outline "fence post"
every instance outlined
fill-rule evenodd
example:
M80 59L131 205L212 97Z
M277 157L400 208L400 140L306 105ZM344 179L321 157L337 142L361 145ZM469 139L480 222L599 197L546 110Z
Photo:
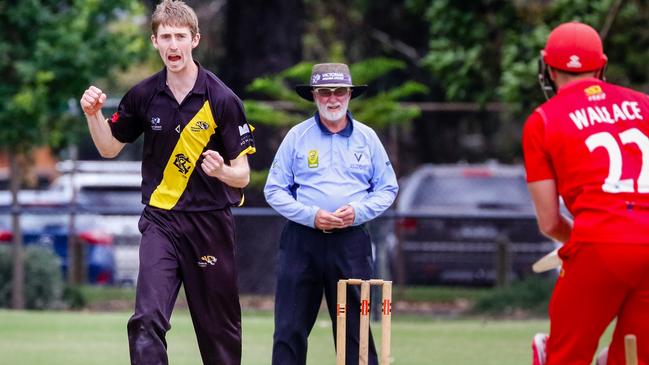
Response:
M496 286L501 288L504 287L508 287L511 281L510 274L512 268L511 247L511 242L509 238L506 234L500 234L496 239L495 243L496 245L495 266L496 278Z

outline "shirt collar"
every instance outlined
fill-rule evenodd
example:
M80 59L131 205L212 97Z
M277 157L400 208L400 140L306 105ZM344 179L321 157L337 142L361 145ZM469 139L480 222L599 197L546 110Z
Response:
M350 137L353 131L353 117L350 111L348 110L346 115L347 123L344 129L336 133L333 133L321 122L320 117L318 112L316 111L314 115L315 120L318 126L323 133L329 135L338 134L345 137Z
M194 60L194 62L198 67L198 72L197 79L193 88L190 93L202 95L206 93L206 85L207 75L206 71L198 61ZM167 75L167 71L165 66L159 73L158 78L157 89L160 93L166 89Z
M559 89L557 94L561 93L569 89L576 87L578 87L583 84L586 83L590 84L595 83L601 84L603 81L597 78L593 77L589 77L585 78L582 78L575 80L569 82L565 84L560 88Z

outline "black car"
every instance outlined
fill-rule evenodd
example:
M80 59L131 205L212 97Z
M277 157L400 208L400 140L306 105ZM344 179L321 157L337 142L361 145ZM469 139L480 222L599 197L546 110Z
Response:
M499 282L517 279L532 274L531 266L536 260L556 247L554 242L540 234L536 222L532 203L527 189L523 167L494 164L460 165L424 165L402 182L397 204L396 243L390 251L390 260L393 276L406 284L451 284L492 285Z

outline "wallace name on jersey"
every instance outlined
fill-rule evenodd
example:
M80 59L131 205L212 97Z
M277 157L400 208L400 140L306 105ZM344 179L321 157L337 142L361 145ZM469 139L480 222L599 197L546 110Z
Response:
M613 124L622 121L643 120L643 117L638 102L632 101L624 101L619 104L612 104L609 106L591 106L574 110L568 114L579 130L580 130L598 123L606 123Z

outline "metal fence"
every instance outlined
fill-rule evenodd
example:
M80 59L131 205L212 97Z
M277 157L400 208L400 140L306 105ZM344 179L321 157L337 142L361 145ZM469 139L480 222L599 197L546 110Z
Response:
M421 214L399 214L391 210L367 224L373 240L373 252L375 260L375 277L394 280L397 284L410 285L504 285L531 273L530 266L535 259L554 248L554 244L540 236L533 216L511 215ZM287 220L270 208L234 208L237 248L239 260L239 282L241 292L245 294L272 294L275 288L275 276L280 235ZM113 234L113 246L115 254L115 272L116 284L134 285L137 273L139 236L137 228L140 211L106 210L96 206L93 210L75 210L75 215L96 214L102 225L108 226L125 225L129 228ZM19 214L69 214L69 209L30 209L15 211ZM0 215L8 215L10 210L4 210Z

